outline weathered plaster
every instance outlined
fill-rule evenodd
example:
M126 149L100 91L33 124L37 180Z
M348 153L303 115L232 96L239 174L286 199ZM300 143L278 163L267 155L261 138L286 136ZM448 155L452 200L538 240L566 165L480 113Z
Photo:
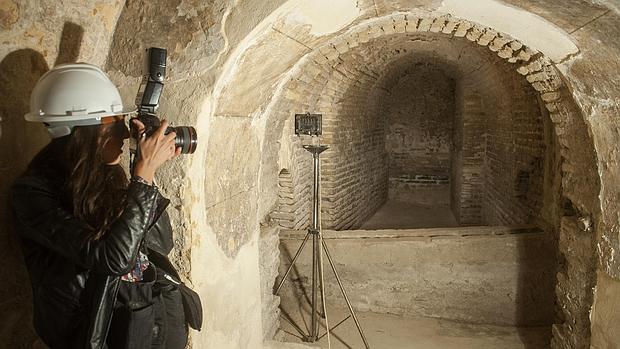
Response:
M285 22L290 25L301 26L310 26L309 31L312 35L321 36L331 34L338 31L346 26L360 15L360 9L358 8L357 1L351 0L341 0L336 2L328 0L304 1L294 0L296 1L289 1L282 10L286 11Z
M620 106L620 76L616 74L605 74L605 70L620 71L617 54L620 49L620 29L613 25L620 22L620 14L609 13L573 34L581 44L582 54L577 59L560 66L567 77L576 101L584 112L584 117L590 133L593 137L598 160L598 170L601 180L600 205L599 209L602 214L602 220L597 228L600 237L599 252L603 269L615 278L620 278L620 215L616 209L620 193L616 184L620 177L620 163L618 159L620 130L617 117ZM603 41L608 44L601 47ZM594 78L604 76L604 79Z
M69 23L74 24L71 28L82 32L72 44L78 48L79 55L73 59L98 65L102 65L107 57L109 47L116 24L121 12L124 1L119 0L91 1L68 0L60 1L18 1L8 0L2 2L0 10L2 27L0 34L0 40L2 47L0 54L0 60L13 50L30 48L40 52L51 67L58 62L59 46L63 33L63 27ZM65 15L64 11L69 8L74 9Z
M299 57L308 52L307 48L292 40L283 38L279 32L269 31L267 35L256 40L235 63L235 70L240 71L251 70L262 79L249 79L240 75L235 75L235 78L229 80L221 92L221 98L216 111L217 115L238 116L249 116L256 109L256 102L265 103L269 101L272 95L272 91L285 69L289 68L297 61Z
M569 36L559 28L543 18L513 6L508 6L497 0L477 0L475 4L458 0L444 0L443 4L437 11L449 13L454 16L468 19L512 36L526 45L543 53L555 62L559 62L569 56L577 53L578 49Z
M592 0L596 3L600 3L600 4L610 8L620 14L620 1L618 0Z
M606 273L597 272L597 284L594 303L591 317L592 325L592 338L591 349L610 349L618 347L618 338L620 338L620 312L617 310L620 309L620 282L616 279L609 277Z
M557 2L545 0L502 0L505 4L519 8L538 16L552 23L568 33L572 33L576 30L586 25L609 10L606 6L602 5L600 1L582 0L563 0L560 6Z
M248 243L242 247L234 259L227 257L223 251L214 248L218 243L214 238L216 233L209 228L203 228L200 235L194 237L191 263L195 266L192 276L194 289L201 295L205 317L202 331L193 333L192 342L194 348L241 348L256 349L262 347L261 310L261 304L259 282L257 235Z

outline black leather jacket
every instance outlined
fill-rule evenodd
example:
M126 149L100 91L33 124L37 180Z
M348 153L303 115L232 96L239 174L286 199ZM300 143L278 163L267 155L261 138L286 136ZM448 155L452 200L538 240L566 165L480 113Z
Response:
M15 217L16 230L21 238L24 255L32 285L34 309L34 327L41 339L52 348L105 348L106 337L117 295L120 277L131 270L144 239L148 257L159 267L178 278L177 274L166 257L173 245L170 222L165 210L169 201L160 195L157 188L132 181L128 188L126 207L119 219L115 221L104 238L97 241L84 241L85 224L65 209L60 201L59 184L48 178L31 174L20 178L12 187L11 203Z

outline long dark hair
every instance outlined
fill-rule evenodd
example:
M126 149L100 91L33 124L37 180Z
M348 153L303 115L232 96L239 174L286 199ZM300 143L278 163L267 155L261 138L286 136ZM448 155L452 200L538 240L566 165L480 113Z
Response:
M103 160L103 150L107 143L112 139L114 128L107 125L74 127L71 135L54 139L42 150L35 157L29 167L29 172L34 172L42 174L60 185L61 191L61 201L66 209L70 210L74 216L86 223L89 229L84 239L96 240L102 238L114 220L120 216L125 205L128 180L125 171L121 165L106 165Z

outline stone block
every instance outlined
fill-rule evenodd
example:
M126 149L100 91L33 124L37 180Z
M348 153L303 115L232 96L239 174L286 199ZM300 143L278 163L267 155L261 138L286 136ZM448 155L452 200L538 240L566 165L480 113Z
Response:
M529 69L528 69L527 65L521 65L517 70L518 73L524 76L528 74L529 73Z
M551 325L553 318L553 284L554 262L549 241L542 232L515 231L510 234L510 228L498 227L458 228L403 230L397 232L385 230L336 232L332 231L324 232L332 256L335 260L341 278L355 309L436 317L447 319L508 325L525 324ZM281 232L281 272L290 262L290 257L299 245L304 232ZM305 249L298 260L297 269L301 283L297 285L307 289L309 272L309 249ZM332 276L326 274L326 291L329 299L339 302L343 301ZM294 300L283 295L282 302L285 306ZM288 291L292 284L286 284Z
M370 38L373 39L377 38L385 34L381 26L376 24L370 27L368 33Z
M548 103L551 102L558 102L561 98L561 93L559 92L549 92L547 93L543 93L541 96L542 100Z
M430 17L422 17L417 28L417 31L422 31L420 32L429 31L435 19L436 18Z
M369 30L365 30L358 32L358 37L359 43L367 43L370 39L370 37Z
M465 37L469 40L474 42L476 41L483 35L485 28L477 25L475 25L468 31L466 36Z
M344 40L338 41L333 44L334 47L338 52L341 55L345 53L349 50L349 46L347 45L347 41L345 38Z
M492 51L497 52L499 51L513 39L509 37L502 35L498 35L493 38L491 44L490 42L489 49Z
M509 47L505 47L502 49L497 53L499 57L505 59L509 59L513 57L514 51Z
M327 44L319 47L319 51L328 61L332 61L338 58L340 54L335 48L332 44Z
M437 33L442 32L443 28L445 27L446 23L448 20L448 18L444 17L437 17L433 22L429 30L430 32Z
M420 18L414 16L408 15L407 18L406 32L409 33L417 32L418 30L418 26L421 20L420 19Z
M517 51L523 48L524 47L523 44L516 40L512 40L508 45L513 51Z
M458 20L451 18L450 18L446 24L442 29L442 33L447 34L452 34L455 30L460 22Z
M532 57L533 56L538 53L538 52L527 47L524 47L520 52L519 50L518 56L517 54L518 59L524 61L524 62L528 62Z
M359 46L360 42L359 36L358 33L354 33L356 34L350 34L346 39L347 44L349 48L349 50L355 48Z
M487 28L477 41L478 44L482 46L486 46L497 37L498 33L495 31Z
M470 29L474 26L471 22L467 21L463 21L459 23L456 31L454 34L455 37L465 37Z
M393 17L394 24L394 28L396 33L406 33L407 19L404 15L398 15Z
M396 32L396 30L394 26L394 22L391 21L382 25L381 26L381 27L385 35L387 35L392 34Z

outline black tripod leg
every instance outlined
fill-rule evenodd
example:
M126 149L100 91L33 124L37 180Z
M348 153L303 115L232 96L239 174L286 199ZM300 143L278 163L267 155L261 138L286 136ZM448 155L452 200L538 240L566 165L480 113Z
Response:
M322 244L329 262L331 267L333 271L339 286L346 302L352 317L354 321L362 339L365 345L366 349L370 349L369 345L357 318L349 300L340 278L338 274L332 259L330 255L325 241L322 241Z
M315 342L318 337L318 328L317 307L317 285L318 287L317 278L317 265L317 258L318 250L320 247L317 234L313 233L313 245L312 268L312 298L311 309L312 313L311 318L311 329L310 334L311 342Z
M319 280L320 284L319 288L321 293L321 304L322 306L318 314L324 319L326 331L325 335L328 335L328 346L331 347L330 337L329 334L331 330L329 326L329 323L327 315L327 306L325 302L325 291L323 263L323 259L321 247L323 242L323 238L322 233L319 232L318 237L321 245L318 250L318 264ZM317 340L321 339L319 337Z
M320 276L319 276L321 279L319 283L319 290L321 290L321 301L322 307L318 310L318 314L321 318L325 319L326 318L326 314L324 309L326 308L325 299L323 280L322 271L320 271ZM321 263L322 265L322 262L318 262Z
M310 233L307 233L301 245L297 251L291 263L286 272L282 278L274 294L277 295L293 267L296 261L308 240Z

